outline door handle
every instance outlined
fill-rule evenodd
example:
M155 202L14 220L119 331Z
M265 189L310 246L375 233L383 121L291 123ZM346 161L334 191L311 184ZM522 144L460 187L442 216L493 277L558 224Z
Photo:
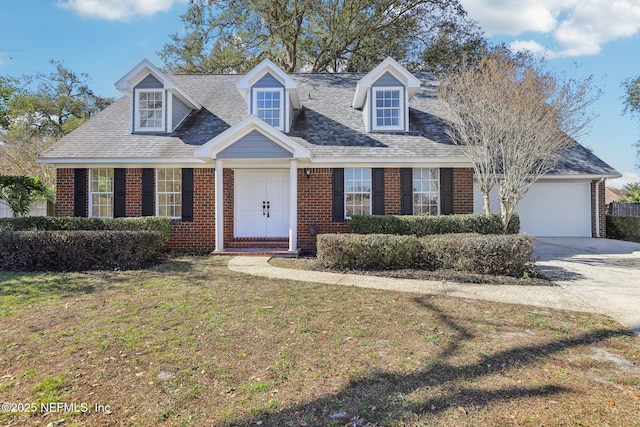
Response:
M263 212L263 216L265 215L266 203L267 202L263 201L263 207L262 205Z
M270 216L270 211L269 213L270 207L270 203L271 202L267 201L267 206L266 204L267 212L267 218L271 217Z

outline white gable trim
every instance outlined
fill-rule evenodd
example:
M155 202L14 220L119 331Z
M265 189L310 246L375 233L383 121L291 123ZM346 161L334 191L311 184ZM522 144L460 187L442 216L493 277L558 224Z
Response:
M276 65L268 59L265 59L237 82L237 88L240 92L244 100L248 103L251 87L265 75L270 74L282 84L290 99L294 109L301 109L301 102L296 82L292 78Z
M388 72L407 87L408 96L407 103L420 88L421 82L401 65L392 58L388 57L371 71L367 74L358 82L352 103L352 107L358 109L363 107L367 97L367 94L372 85L383 75Z
M310 151L293 140L283 133L277 130L254 115L249 115L241 121L210 140L195 151L195 157L207 161L217 158L217 154L237 141L244 136L255 130L263 135L273 142L292 154L294 159L310 159L311 155Z
M173 80L163 73L148 60L145 59L115 83L116 89L128 96L132 96L133 88L148 75L150 74L163 83L164 89L181 99L185 104L193 109L197 110L201 109L201 105L197 102L177 85Z

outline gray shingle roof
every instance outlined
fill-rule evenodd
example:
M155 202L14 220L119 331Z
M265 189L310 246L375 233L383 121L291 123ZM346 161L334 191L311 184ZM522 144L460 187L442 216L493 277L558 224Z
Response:
M415 73L416 77L422 82L422 87L410 101L409 116L410 127L409 132L394 133L366 132L362 112L351 107L356 85L364 74L298 74L292 76L297 83L304 109L296 112L289 136L310 151L315 158L338 159L347 157L409 159L419 160L445 158L464 158L461 148L451 143L444 132L444 125L440 119L436 96L435 80L429 73ZM56 143L42 157L53 160L72 159L185 159L194 157L194 150L247 116L247 105L236 88L240 75L173 75L172 79L187 93L203 106L202 110L192 113L172 134L131 134L130 129L130 99L126 97L120 99L82 126ZM557 168L556 174L569 174L613 175L617 172L579 144L568 151L566 157Z

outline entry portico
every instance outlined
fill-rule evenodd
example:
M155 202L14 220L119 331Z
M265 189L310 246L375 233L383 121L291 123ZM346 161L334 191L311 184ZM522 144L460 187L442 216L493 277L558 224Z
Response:
M215 252L225 252L224 194L225 190L223 175L224 168L234 170L233 236L239 238L255 238L284 237L288 238L288 251L292 253L297 252L297 198L298 186L297 177L298 161L309 162L311 158L309 150L255 116L250 115L209 141L195 152L196 157L207 162L215 161Z

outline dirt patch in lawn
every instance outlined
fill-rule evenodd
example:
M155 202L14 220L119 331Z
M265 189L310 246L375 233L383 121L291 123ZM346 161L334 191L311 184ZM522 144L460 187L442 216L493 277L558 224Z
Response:
M606 316L435 296L257 278L228 270L225 258L182 257L145 270L122 272L60 273L0 273L0 300L8 303L0 317L0 394L3 402L0 425L43 426L65 419L61 426L250 426L440 426L635 425L640 418L640 338Z
M278 267L307 270L357 274L383 277L451 282L481 284L504 285L541 286L555 286L555 284L538 272L530 272L523 278L477 274L445 269L435 270L406 269L373 271L367 270L336 270L326 268L319 263L315 257L302 257L300 258L273 258L269 260L270 264Z

